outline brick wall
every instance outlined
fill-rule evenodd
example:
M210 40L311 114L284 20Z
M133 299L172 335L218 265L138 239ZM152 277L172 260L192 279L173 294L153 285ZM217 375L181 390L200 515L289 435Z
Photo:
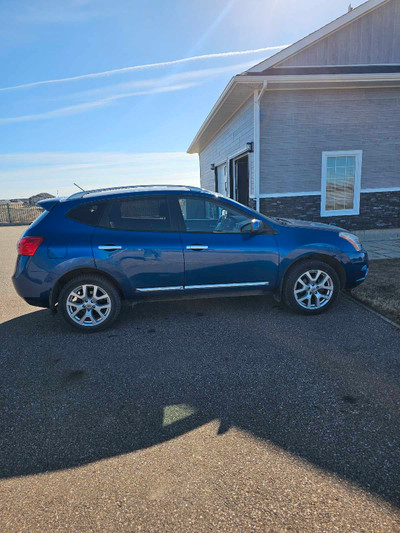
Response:
M307 196L272 198L260 198L260 211L266 215L314 221L332 224L351 230L361 230L395 228L400 228L400 191L393 192L362 193L360 200L360 214L350 216L320 217L320 207L321 201L320 196Z

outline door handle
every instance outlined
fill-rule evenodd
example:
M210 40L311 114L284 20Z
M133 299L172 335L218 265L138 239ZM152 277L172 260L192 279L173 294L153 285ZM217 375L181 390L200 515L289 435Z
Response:
M122 249L122 246L116 245L102 245L98 246L98 249L108 251L114 251Z
M192 245L186 246L186 249L189 250L193 250L197 251L206 250L208 249L208 246L204 245L199 245L195 244L197 245Z

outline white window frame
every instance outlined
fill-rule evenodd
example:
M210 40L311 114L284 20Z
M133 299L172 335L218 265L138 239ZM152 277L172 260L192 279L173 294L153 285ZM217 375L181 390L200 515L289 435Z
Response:
M321 185L321 217L338 216L359 215L360 205L361 180L362 158L362 150L348 150L344 151L326 151L322 152L322 162ZM341 156L355 156L356 160L356 165L354 189L353 209L326 210L326 196L327 174L327 161L328 157L339 157Z

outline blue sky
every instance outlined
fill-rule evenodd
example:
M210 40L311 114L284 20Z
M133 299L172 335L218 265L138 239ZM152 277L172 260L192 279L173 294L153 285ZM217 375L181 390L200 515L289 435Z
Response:
M224 55L219 54L268 48L290 44L346 12L350 0L202 0L154 0L145 2L132 0L3 0L0 4L0 67L0 198L24 196L44 191L64 195L74 192L74 180L85 188L133 183L199 183L198 157L184 153L201 124L231 76L272 55L273 50ZM360 5L361 1L352 1L353 8Z

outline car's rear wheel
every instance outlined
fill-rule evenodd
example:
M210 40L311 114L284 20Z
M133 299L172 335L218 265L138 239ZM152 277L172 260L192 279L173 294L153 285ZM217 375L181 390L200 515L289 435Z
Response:
M297 312L304 314L319 314L329 309L335 302L340 291L340 281L337 272L331 266L324 262L316 260L304 261L293 267L288 273L284 282L283 291L283 300L288 307Z
M83 275L75 278L70 281L62 288L59 299L58 307L63 317L68 324L84 332L93 332L102 330L108 327L116 320L121 308L121 299L118 291L113 284L101 276L91 275Z

